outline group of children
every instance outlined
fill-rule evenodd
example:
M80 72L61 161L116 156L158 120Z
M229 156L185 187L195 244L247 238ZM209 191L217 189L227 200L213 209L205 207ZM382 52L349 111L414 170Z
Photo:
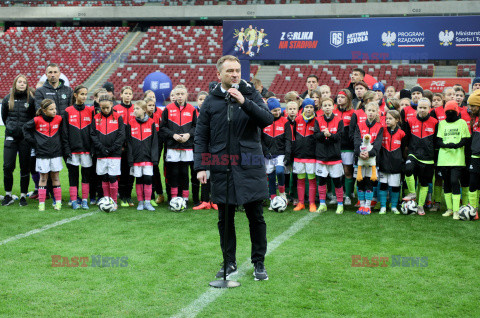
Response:
M48 186L53 187L54 209L61 210L61 191L59 175L65 161L68 170L70 199L69 204L74 209L89 209L88 196L92 194L91 188L101 183L101 188L93 191L98 197L109 196L117 203L117 198L121 201L120 205L126 207L134 205L131 196L134 181L138 203L137 210L154 210L157 205L165 200L159 167L160 157L164 149L164 161L167 189L170 198L180 196L187 200L189 196L189 168L193 169L193 139L196 121L202 102L208 94L204 91L198 94L198 109L187 103L187 90L184 85L179 85L172 90L171 97L172 102L163 109L157 107L154 91L147 91L144 95L144 99L132 102L133 92L131 87L126 86L121 89L121 102L115 106L112 95L102 88L94 92L94 106L85 106L88 90L82 84L74 89L72 104L63 114L58 114L55 102L50 99L43 100L33 119L25 123L22 128L24 139L35 152L35 171L40 174L38 189L39 210L44 212ZM197 181L196 196L194 192L194 209L218 209L217 205L210 202L209 183L202 188L201 202L199 196L199 187ZM79 190L80 172L81 174L81 197L78 196ZM194 174L192 170L192 183L195 183ZM92 197L90 204L96 203ZM7 205L11 202L7 197ZM157 199L153 198L156 191ZM47 186L47 181L52 184Z
M459 219L458 214L460 203L478 208L480 184L479 178L480 128L478 117L480 102L480 78L475 78L472 87L473 92L466 103L465 92L462 87L446 88L442 94L425 91L418 86L397 93L389 86L390 97L385 96L385 86L380 82L373 85L371 90L364 81L354 84L357 106L353 107L354 98L348 89L342 89L333 100L328 86L319 86L311 95L302 100L297 92L290 92L285 95L286 108L283 113L277 98L273 96L265 100L275 119L272 125L264 129L262 140L265 155L271 201L277 194L276 184L278 179L278 191L280 196L293 201L295 211L306 209L305 197L308 192L309 212L327 212L327 188L332 193L329 204L337 204L336 213L341 214L344 210L343 206L352 204L355 180L357 185L358 207L357 213L368 215L379 201L381 215L386 213L388 200L393 213L399 214L398 206L402 187L406 194L403 200L416 200L418 205L418 215L425 215L425 207L430 207L432 211L438 211L444 194L446 211L443 215ZM317 210L317 188L319 205Z
M379 201L381 215L386 213L388 200L393 213L399 214L398 208L402 186L406 194L403 200L418 200L418 215L425 215L425 205L438 212L444 193L446 212L442 215L458 219L460 202L477 208L480 191L480 132L479 116L480 98L480 78L476 78L472 84L473 92L465 103L465 91L460 87L446 88L443 93L432 94L418 86L399 92L378 82L370 88L363 80L354 84L355 98L349 89L341 89L333 99L328 85L320 86L303 100L296 91L285 94L286 109L282 109L280 102L275 96L264 98L274 117L273 124L263 129L262 144L271 201L277 194L295 205L294 212L305 209L307 199L309 212L326 212L327 204L337 204L336 213L342 215L345 205L352 205L355 181L357 186L358 206L357 213L368 215ZM165 181L169 198L180 196L188 200L192 185L193 210L218 208L210 199L210 183L203 185L200 198L200 186L193 170L193 139L196 124L206 92L199 92L196 108L187 102L187 88L180 84L172 90L170 103L163 110L156 106L155 94L151 91L145 92L144 99L132 103L133 91L128 85L121 89L121 102L115 105L112 95L101 89L94 92L94 106L86 106L87 88L81 85L74 88L72 105L59 115L55 103L51 98L43 100L34 118L22 125L21 132L36 156L34 170L40 174L38 185L39 210L44 211L48 187L54 198L54 209L61 209L61 192L59 174L65 161L68 170L70 202L73 209L88 209L93 190L97 197L108 196L125 207L134 205L131 197L134 181L138 203L137 210L151 210L164 200L159 162L163 152ZM14 82L14 87L22 87L25 76L19 75ZM9 107L12 115L23 106L5 104L1 108ZM12 134L7 125L7 135ZM317 189L319 205L317 209Z

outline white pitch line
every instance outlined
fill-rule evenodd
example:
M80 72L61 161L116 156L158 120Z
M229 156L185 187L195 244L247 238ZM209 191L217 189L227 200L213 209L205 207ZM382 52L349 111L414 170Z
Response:
M96 212L91 212L79 215L66 219L61 220L51 224L46 225L38 229L35 229L25 233L16 235L12 237L6 239L2 241L0 241L0 246L8 243L14 241L36 234L40 233L47 230L73 221L79 220L86 217L91 216L99 212L100 211L94 211Z
M181 309L179 313L171 317L173 318L186 317L195 317L205 308L211 303L224 294L228 289L216 288L211 287L211 288L201 295L195 300L187 306ZM311 220L320 214L315 213L310 213L294 223L286 230L272 241L268 243L268 249L266 256L270 254L278 247L306 226ZM239 266L237 273L229 276L230 279L235 280L241 279L247 272L251 265L250 259Z

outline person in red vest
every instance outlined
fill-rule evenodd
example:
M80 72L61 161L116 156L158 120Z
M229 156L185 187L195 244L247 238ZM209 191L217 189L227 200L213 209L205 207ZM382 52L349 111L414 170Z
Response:
M343 175L343 169L341 153L341 148L343 128L343 122L341 118L334 115L334 101L330 98L324 98L321 105L323 111L323 115L316 118L314 130L314 135L316 142L315 152L316 156L316 175L319 179L318 186L320 204L317 213L327 212L326 198L327 186L327 177L330 176L334 185L337 202L337 207L336 214L342 214L344 210L343 207L343 188L341 178Z

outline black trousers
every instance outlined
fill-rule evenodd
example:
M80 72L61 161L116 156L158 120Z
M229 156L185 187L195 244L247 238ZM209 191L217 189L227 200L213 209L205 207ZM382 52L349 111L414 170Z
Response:
M31 149L28 143L23 139L21 140L5 140L4 147L4 163L3 167L4 171L4 188L6 192L11 192L13 185L13 174L16 164L17 152L19 156L20 170L20 183L21 193L28 193L29 180Z
M200 193L200 184L198 179L197 178L197 174L195 170L194 169L194 163L193 161L189 164L190 168L191 176L190 175L192 187L192 199L195 204L200 202L200 197L199 199Z
M429 183L431 183L433 179L434 171L434 164L427 164L420 162L413 157L409 156L405 165L405 175L408 176L415 175L415 177L418 177L419 182L422 187L427 187Z
M121 160L121 174L119 180L119 195L121 199L124 199L131 198L132 188L133 190L134 177L130 175L130 168L128 164L128 160L127 151L123 151L122 153Z
M440 167L440 169L442 176L444 184L444 193L451 193L457 195L461 194L460 181L461 176L462 172L465 168L463 167Z
M262 200L259 200L244 204L245 212L249 221L250 237L252 246L251 251L251 260L253 264L259 261L264 261L265 256L267 249L266 225L263 214ZM228 215L229 221L228 225L229 233L226 252L224 248L225 214L226 210L226 204L218 204L219 210L218 228L220 236L220 242L221 248L227 262L236 262L236 236L234 220L235 216L235 205L228 205Z

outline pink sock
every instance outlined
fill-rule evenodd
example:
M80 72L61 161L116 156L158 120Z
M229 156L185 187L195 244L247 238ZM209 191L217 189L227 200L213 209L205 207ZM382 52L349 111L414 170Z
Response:
M316 179L309 179L309 203L311 204L315 204L316 187Z
M305 200L305 179L298 179L297 182L297 187L298 197L299 203L302 203L303 204Z
M53 191L55 199L57 202L61 202L62 197L61 188L60 186L54 186L53 189Z
M110 183L108 182L102 182L102 187L104 196L108 197L112 196L110 194Z
M144 193L143 184L136 184L136 187L137 199L139 202L142 201L144 201Z
M343 187L338 187L340 188L335 188L335 192L338 204L339 203L343 203Z
M320 186L320 185L318 186L319 198L321 200L326 200L326 195L327 189L326 185Z
M178 187L171 187L171 198L177 197L178 195Z
M118 181L113 182L115 183L109 183L109 194L112 199L117 203L118 189Z
M285 186L280 186L279 184L278 188L280 193L285 193Z
M148 185L144 185L144 197L145 201L149 201L151 200L152 192L152 184Z
M77 200L77 187L75 186L71 186L69 189L70 196L70 200L73 201Z
M88 199L89 194L90 184L88 183L82 183L82 200L84 200Z
M189 190L183 190L182 193L182 197L184 198L188 198L189 196Z
M40 203L44 203L46 199L46 188L44 187L39 187L38 192L38 198Z

